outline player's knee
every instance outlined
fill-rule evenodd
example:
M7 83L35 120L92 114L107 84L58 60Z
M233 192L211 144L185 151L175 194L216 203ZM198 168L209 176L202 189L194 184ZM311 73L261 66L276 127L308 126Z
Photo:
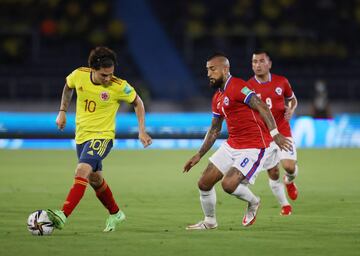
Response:
M284 162L283 167L287 173L293 174L295 171L295 163L285 163Z
M76 169L76 171L75 176L77 177L86 178L84 179L89 179L89 177L92 171L92 167L88 164L84 163L79 163Z
M268 175L270 179L274 180L278 180L279 178L279 170L278 166L276 166L268 170Z
M229 179L223 179L221 184L223 189L226 193L231 194L235 191L238 185L239 184L237 184L231 180Z
M100 187L101 186L101 182L100 184L99 182L90 180L89 183L90 184L92 188L96 189Z
M211 190L213 186L212 184L208 184L202 180L200 179L198 182L198 188L203 191L209 191Z
M103 179L101 176L94 174L96 173L91 173L93 174L90 174L89 179L89 184L95 189L100 187L102 183Z

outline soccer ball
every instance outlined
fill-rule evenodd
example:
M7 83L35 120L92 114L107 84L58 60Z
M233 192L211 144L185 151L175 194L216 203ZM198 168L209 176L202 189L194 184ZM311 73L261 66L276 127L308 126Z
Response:
M27 223L28 229L32 235L36 235L40 236L47 235L51 235L54 229L54 225L53 224L50 220L45 210L38 210L32 213L31 213L28 219Z

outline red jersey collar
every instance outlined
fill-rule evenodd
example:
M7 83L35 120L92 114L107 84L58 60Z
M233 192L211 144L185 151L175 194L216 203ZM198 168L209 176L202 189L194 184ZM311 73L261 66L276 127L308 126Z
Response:
M219 90L219 91L224 92L226 90L227 86L230 81L230 80L232 77L232 75L230 75L226 81L225 84L223 91L220 87Z
M257 83L261 84L265 84L272 81L272 76L270 72L269 75L269 80L265 82L260 82L256 77L256 75L254 75L254 79L258 82Z

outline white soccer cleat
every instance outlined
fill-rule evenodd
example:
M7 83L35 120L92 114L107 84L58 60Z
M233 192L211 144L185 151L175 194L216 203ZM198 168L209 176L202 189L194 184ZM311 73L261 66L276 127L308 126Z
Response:
M257 212L260 206L260 198L258 198L258 202L254 204L252 204L248 203L248 206L242 221L242 225L246 227L250 226L255 222L256 218Z
M195 224L191 225L190 225L186 227L186 230L203 230L212 229L216 229L217 227L218 226L216 222L213 224L208 223L204 221L201 221Z

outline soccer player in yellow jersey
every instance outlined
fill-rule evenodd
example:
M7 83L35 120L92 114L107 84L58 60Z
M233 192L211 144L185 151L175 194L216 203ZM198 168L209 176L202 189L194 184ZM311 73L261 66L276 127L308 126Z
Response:
M150 146L152 140L145 130L145 111L142 100L137 94L133 87L125 81L114 76L114 68L117 63L116 59L116 55L111 49L104 47L97 47L90 52L88 63L90 68L82 67L78 68L66 77L66 83L63 90L60 109L56 121L58 128L62 130L66 124L66 113L72 97L73 90L76 90L77 97L76 108L76 141L77 155L79 159L75 175L75 181L63 205L62 210L47 210L49 217L53 222L56 228L62 229L66 220L80 201L84 194L88 183L94 189L97 197L108 210L110 215L107 219L104 232L114 231L117 224L121 222L125 219L125 215L119 208L114 199L111 191L102 174L102 161L111 150L115 136L115 123L116 113L119 107L119 102L124 101L133 105L138 120L139 132L139 139L144 147Z

